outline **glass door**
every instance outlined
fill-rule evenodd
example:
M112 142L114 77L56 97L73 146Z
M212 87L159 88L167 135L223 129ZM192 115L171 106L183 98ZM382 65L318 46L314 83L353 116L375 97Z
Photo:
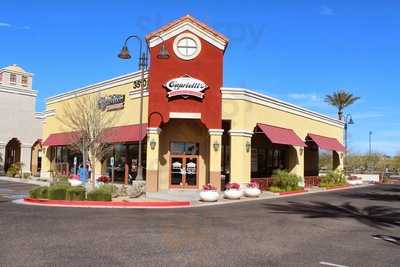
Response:
M197 143L172 142L170 148L171 153L170 168L170 188L198 188L198 163L199 147Z

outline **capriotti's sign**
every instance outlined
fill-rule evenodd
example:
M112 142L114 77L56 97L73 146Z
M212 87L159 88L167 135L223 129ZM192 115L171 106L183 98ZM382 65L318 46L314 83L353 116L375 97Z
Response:
M166 94L169 98L177 96L181 96L185 98L187 98L190 96L196 97L202 99L204 95L203 91L207 89L208 85L202 81L189 76L190 75L186 75L167 81L164 85L164 87L170 91Z
M101 97L98 101L98 108L104 111L109 111L113 110L120 109L124 108L125 96L126 95L117 94L115 94L113 95Z

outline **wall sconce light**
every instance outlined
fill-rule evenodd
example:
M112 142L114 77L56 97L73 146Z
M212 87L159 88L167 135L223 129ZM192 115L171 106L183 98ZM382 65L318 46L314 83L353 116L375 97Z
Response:
M216 140L213 144L213 147L215 151L218 151L220 147L220 143L217 141Z
M251 147L251 142L249 141L247 141L245 147L246 145L246 152L249 152Z
M300 147L299 151L301 156L302 156L304 152L304 148L302 147Z
M152 150L154 150L156 146L157 143L156 142L153 138L150 142L150 146Z
M343 159L344 155L344 153L342 151L340 154L340 158Z

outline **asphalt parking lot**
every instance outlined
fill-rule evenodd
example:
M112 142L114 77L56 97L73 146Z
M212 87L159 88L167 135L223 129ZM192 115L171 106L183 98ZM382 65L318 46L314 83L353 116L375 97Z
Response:
M24 194L33 186L0 181L0 266L336 266L391 266L400 266L400 186L381 185L372 187L288 197L284 198L209 207L159 210L127 209L101 209L29 206L15 204L10 201Z

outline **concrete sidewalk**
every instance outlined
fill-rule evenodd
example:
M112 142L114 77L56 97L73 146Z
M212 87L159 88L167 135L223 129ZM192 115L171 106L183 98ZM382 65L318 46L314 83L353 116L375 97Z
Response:
M5 181L21 183L37 185L42 186L48 186L49 184L49 182L41 181L36 179L30 178L26 179L20 178L15 178L3 176L0 176L0 181Z

